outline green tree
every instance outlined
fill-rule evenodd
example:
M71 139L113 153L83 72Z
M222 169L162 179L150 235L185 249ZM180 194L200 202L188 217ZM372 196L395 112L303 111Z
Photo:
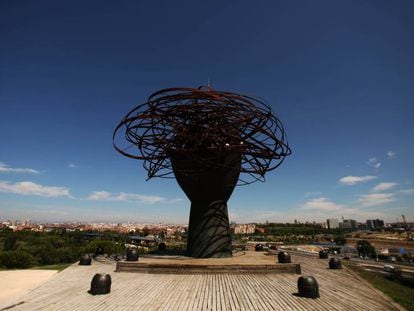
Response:
M338 235L334 237L334 242L338 245L345 245L346 243L346 239L344 235Z
M4 249L5 251L14 250L16 245L16 243L18 240L16 234L12 233L7 235L4 241Z
M376 252L375 248L371 245L371 243L366 240L359 240L357 244L358 255L360 256L369 257L373 258L376 257Z
M105 253L108 254L120 254L125 252L126 251L125 247L123 243L117 243L112 241L98 240L91 240L86 246L82 248L82 252L85 253L94 253L98 247L102 247L103 248Z
M146 236L150 234L150 232L149 228L145 226L142 230L143 237L144 236Z
M18 250L14 251L5 251L0 253L0 266L2 266L9 269L16 268L28 268L36 264L37 263L35 257L34 257L29 253L24 251Z

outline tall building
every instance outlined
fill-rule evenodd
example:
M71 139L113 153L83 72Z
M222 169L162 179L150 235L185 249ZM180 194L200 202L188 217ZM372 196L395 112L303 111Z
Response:
M382 220L376 219L372 219L374 220L368 220L366 221L368 230L372 230L384 228L384 221Z
M352 219L344 219L343 222L339 223L339 227L342 229L356 229L357 227L357 221Z
M331 219L327 219L327 223L328 229L334 229L339 228L339 224L338 219L334 218L329 218Z
M346 222L340 222L339 224L339 228L342 229L351 229L350 223Z

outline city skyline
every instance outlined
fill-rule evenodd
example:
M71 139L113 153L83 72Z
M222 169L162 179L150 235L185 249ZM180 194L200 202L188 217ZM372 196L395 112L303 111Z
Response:
M130 221L116 222L106 221L102 222L96 221L48 221L33 221L29 218L25 219L0 219L0 224L7 225L11 225L42 224L60 224L64 225L66 224L70 225L75 224L96 224L119 225L141 225L139 226L152 225L156 226L159 225L184 226L188 226L188 223L170 223L162 221L160 222L136 222ZM306 220L304 223L295 219L291 222L272 222L266 221L262 223L258 222L248 222L244 223L230 222L230 225L241 225L258 224L260 225L273 223L278 224L298 224L323 225L329 227L329 221L333 220L338 222L337 226L341 223L355 222L362 225L366 224L371 221L383 221L379 219L367 219L364 221L357 221L353 219L345 219L329 218L324 221L319 222ZM408 220L401 217L396 217L396 221L386 222L383 224L392 225L399 225L403 226L405 223L410 224L414 224L414 222L406 221ZM401 216L406 216L404 215L398 215Z
M214 89L255 95L262 98L283 122L293 152L277 170L267 173L265 182L237 188L228 203L230 220L238 223L261 222L325 221L329 218L364 220L379 218L391 223L403 214L411 221L414 217L414 147L412 143L414 128L414 61L414 38L413 3L404 0L397 4L384 1L333 3L329 1L286 3L201 3L196 8L191 2L176 4L131 3L120 5L92 1L86 4L76 1L72 3L2 3L0 13L3 48L0 52L0 142L0 219L31 219L35 221L122 221L187 223L190 203L174 180L152 179L148 181L141 163L121 157L112 147L112 131L125 112L144 102L151 93L166 87L197 87L210 82Z

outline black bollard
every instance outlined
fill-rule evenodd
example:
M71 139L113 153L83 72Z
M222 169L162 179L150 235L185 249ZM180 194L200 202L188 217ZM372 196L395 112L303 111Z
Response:
M321 250L319 253L319 258L322 259L327 259L328 257L328 252L324 250Z
M158 250L161 251L165 251L167 247L165 242L160 242L158 245Z
M315 278L311 276L302 276L298 278L298 288L299 296L309 298L316 298L320 297L318 284Z
M139 255L139 254L137 249L133 249L129 248L127 250L126 260L129 261L138 261Z
M96 248L95 255L104 255L104 248L100 246Z
M341 269L342 267L341 261L337 258L331 258L329 262L329 268L332 269Z
M263 251L263 245L259 243L260 244L256 244L255 247L255 251Z
M285 251L280 251L278 254L278 262L281 263L291 263L291 259L290 254Z
M79 261L79 265L91 265L91 257L89 255L85 254L81 256Z
M90 294L95 295L107 294L110 293L111 285L111 276L108 274L95 274L91 282L91 288L89 292Z

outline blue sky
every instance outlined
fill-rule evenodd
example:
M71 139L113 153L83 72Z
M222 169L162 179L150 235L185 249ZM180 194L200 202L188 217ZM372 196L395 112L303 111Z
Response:
M114 127L127 112L159 89L178 86L197 87L210 81L215 89L255 95L264 99L284 123L293 153L277 170L268 173L266 182L237 188L229 202L230 220L238 222L263 221L320 221L330 217L364 219L377 218L393 221L402 214L414 222L414 102L414 5L412 1L262 1L211 1L205 2L181 1L0 1L0 220L29 218L38 221L120 221L184 223L188 222L189 202L174 180L153 179L147 182L142 163L123 157L113 150L111 137Z

